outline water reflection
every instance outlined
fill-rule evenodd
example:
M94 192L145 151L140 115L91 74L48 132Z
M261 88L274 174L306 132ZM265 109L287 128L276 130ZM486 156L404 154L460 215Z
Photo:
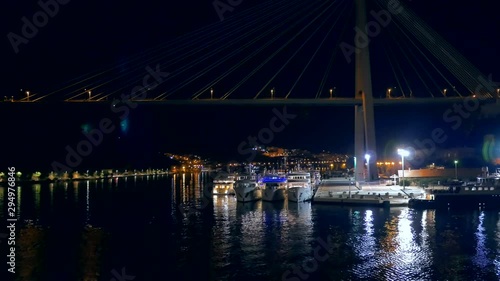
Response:
M29 224L19 230L19 234L16 240L18 260L17 260L19 275L19 280L35 280L34 277L39 275L43 270L44 266L44 255L46 251L46 244L44 242L47 237L47 231L41 227Z
M355 277L363 279L368 278L373 278L377 280L401 280L401 275L406 277L403 279L414 280L429 279L432 272L432 259L428 245L429 236L427 232L427 220L416 220L412 210L407 208L393 208L388 214L376 208L365 210L353 210L351 214L352 232L350 236L349 245L353 248L357 261L352 270ZM377 226L377 220L384 222Z
M6 217L6 215L4 215L4 208L6 212L7 210L7 209L3 207L3 202L7 202L6 198L8 193L8 188L6 187L0 186L0 203L2 206L2 208L0 208L0 217Z
M95 228L91 226L86 226L82 232L82 235L80 245L79 262L80 268L79 272L80 280L99 280L100 273L100 269L103 261L104 248L106 244L107 234L102 228Z
M373 235L374 231L373 226L374 226L373 221L374 219L372 210L366 210L362 211L358 210L351 210L352 235L349 244L353 249L356 255L360 261L353 269L356 275L362 278L366 278L373 274L375 267L378 267L378 260L374 258L376 251L377 252L375 239Z
M143 280L161 280L164 269L194 280L281 280L283 273L313 260L318 238L331 237L325 249L332 249L328 260L317 261L317 270L310 273L309 280L497 280L500 273L500 213L486 210L461 212L425 210L419 211L406 208L350 208L302 202L237 202L234 196L216 196L204 197L204 191L211 181L210 175L185 173L162 178L133 177L127 180L123 179L26 184L16 190L19 221L18 231L20 280L74 280L111 279L110 269L136 265L150 270L143 270L144 274L159 273ZM4 215L7 189L0 184L0 211ZM184 213L178 208L179 204L197 208L196 212ZM142 263L136 260L143 256L153 256ZM138 244L138 237L148 239Z

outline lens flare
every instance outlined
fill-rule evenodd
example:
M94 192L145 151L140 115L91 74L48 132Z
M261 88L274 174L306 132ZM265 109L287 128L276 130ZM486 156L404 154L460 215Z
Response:
M485 135L483 143L482 152L483 160L486 162L490 163L494 163L496 158L494 154L495 143L494 136L490 134L489 135Z
M129 123L128 118L125 119L120 122L120 124L121 132L125 134L128 132L129 128Z

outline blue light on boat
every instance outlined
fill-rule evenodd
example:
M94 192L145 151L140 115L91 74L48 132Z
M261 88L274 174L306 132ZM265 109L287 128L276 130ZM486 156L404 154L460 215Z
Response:
M276 176L266 176L262 178L262 182L265 183L282 183L287 181L287 179L286 177Z

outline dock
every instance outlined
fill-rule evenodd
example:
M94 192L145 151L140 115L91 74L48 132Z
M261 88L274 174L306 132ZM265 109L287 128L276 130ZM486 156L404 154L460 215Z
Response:
M354 183L344 178L335 178L333 179L324 179L319 186L313 198L313 203L324 203L346 205L366 205L386 207L395 206L408 206L409 200L413 198L423 198L425 195L425 190L422 188L410 186L403 188L397 185L385 185L378 182L362 182Z

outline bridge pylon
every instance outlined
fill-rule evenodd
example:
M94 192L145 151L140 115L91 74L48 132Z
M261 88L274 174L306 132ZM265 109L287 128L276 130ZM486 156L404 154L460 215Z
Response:
M374 109L372 89L370 59L369 46L369 42L360 42L362 36L355 36L354 43L356 48L355 61L355 96L362 99L362 106L355 106L355 155L356 159L355 176L355 181L372 181L378 179L378 172L376 164L377 160L376 149L374 113ZM355 0L356 8L356 30L366 32L367 26L367 17L366 0ZM369 156L368 161L364 156L368 154ZM367 166L363 165L366 161Z

